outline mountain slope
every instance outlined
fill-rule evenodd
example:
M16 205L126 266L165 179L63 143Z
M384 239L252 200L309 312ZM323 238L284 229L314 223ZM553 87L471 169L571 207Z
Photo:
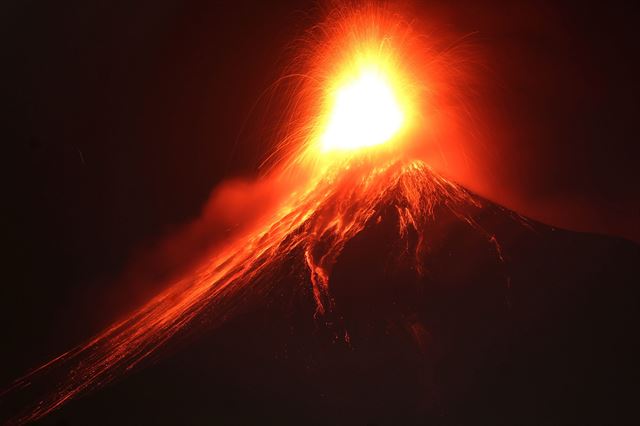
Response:
M235 289L229 303L204 306L192 323L151 362L127 378L69 404L42 421L46 424L188 424L235 423L388 424L569 423L616 424L633 415L633 387L638 375L635 327L638 323L638 246L621 240L562 231L526 221L515 214L483 200L436 175L422 164L410 163L364 173L360 169L328 178L295 201L258 241L269 241L270 249L250 252L263 254L241 260L250 265L248 279ZM216 324L216 328L201 327L204 320ZM219 306L226 306L222 319Z

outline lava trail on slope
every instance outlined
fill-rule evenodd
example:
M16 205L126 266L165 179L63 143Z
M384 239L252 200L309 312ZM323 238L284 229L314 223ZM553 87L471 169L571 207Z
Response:
M272 281L259 279L293 257L307 266L316 306L316 317L333 329L336 336L348 340L348 329L343 329L333 303L330 280L332 268L347 243L367 227L380 222L385 214L394 214L399 241L404 241L406 254L412 256L414 268L420 274L426 248L427 228L437 209L446 208L473 226L473 219L468 213L469 206L480 208L481 203L467 191L436 174L424 162L398 160L382 166L360 159L331 167L306 190L294 194L271 222L245 237L232 242L206 262L161 293L129 317L115 324L88 342L60 356L17 382L12 391L56 377L61 380L53 392L40 398L35 408L19 420L24 421L36 419L54 410L73 397L103 385L129 370L200 319L215 323L233 313L233 309L251 292L258 294L265 289L252 288Z
M124 321L18 382L12 394L27 394L41 402L18 421L37 419L73 398L113 381L147 358L150 362L133 377L60 410L48 421L105 424L128 422L209 424L215 418L221 423L257 423L269 418L280 424L316 423L445 424L508 423L607 423L613 412L622 417L632 415L634 404L630 390L637 373L635 341L624 331L637 322L636 264L640 256L638 247L616 239L563 231L530 221L478 197L432 172L424 162L405 160L392 161L381 167L362 159L331 168L306 191L294 194L273 220L227 247ZM105 403L119 406L99 419L94 414L104 409ZM211 338L187 339L191 333L204 333ZM170 352L174 343L180 344L180 352ZM157 408L158 401L167 401L167 407Z

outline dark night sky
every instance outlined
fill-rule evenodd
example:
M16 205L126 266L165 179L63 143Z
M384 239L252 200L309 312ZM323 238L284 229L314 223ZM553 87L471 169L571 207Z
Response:
M102 327L122 308L122 297L109 287L135 255L197 216L215 184L233 176L254 176L267 147L256 143L259 119L249 115L253 104L287 62L286 44L319 18L316 1L92 1L37 2L7 1L0 8L0 44L3 58L0 73L1 122L7 187L5 194L5 277L0 302L3 347L11 349L0 373L2 383ZM482 195L523 214L562 227L614 234L638 241L640 209L637 121L640 111L640 93L636 13L622 2L589 6L584 2L465 2L414 4L419 19L460 37L471 34L470 43L484 55L481 84L469 102L483 128L480 138L464 148L472 163L466 166L459 152L450 152L450 167L440 170ZM130 291L128 308L147 296L146 290ZM67 330L53 338L52 330Z

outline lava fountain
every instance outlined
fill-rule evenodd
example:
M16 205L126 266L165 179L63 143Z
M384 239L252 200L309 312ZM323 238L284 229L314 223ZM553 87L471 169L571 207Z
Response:
M272 271L279 263L299 260L305 263L310 277L300 285L311 285L316 304L316 319L336 329L336 335L348 340L348 330L341 330L334 316L334 306L331 295L331 270L346 243L368 226L373 226L390 206L396 213L398 237L403 239L410 233L418 238L414 249L416 270L420 273L420 257L426 239L425 226L433 218L435 206L444 206L471 223L461 207L479 203L473 196L457 185L432 172L427 164L411 156L412 144L428 142L438 97L442 73L434 66L440 59L425 59L431 52L423 46L424 39L398 16L383 8L365 7L340 9L332 13L325 23L310 31L295 65L304 68L301 78L284 123L285 134L272 157L271 175L281 179L297 179L301 182L286 196L274 215L265 221L248 226L247 231L230 239L198 265L129 316L117 322L85 343L61 355L16 382L7 393L21 392L44 382L55 382L55 387L38 393L36 402L15 419L17 424L41 418L75 397L104 385L130 370L173 339L197 324L204 314L221 322L252 288L257 278Z

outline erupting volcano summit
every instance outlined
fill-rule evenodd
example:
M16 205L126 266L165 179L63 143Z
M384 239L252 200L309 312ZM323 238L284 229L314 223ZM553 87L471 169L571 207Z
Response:
M441 419L444 414L469 413L495 402L483 399L482 387L500 366L508 365L505 347L536 345L520 341L518 330L534 329L543 302L537 292L541 287L557 293L554 280L544 276L541 284L522 270L536 270L517 253L544 251L544 243L524 244L532 235L571 240L567 237L551 237L554 231L488 202L432 170L427 160L413 153L437 134L440 101L454 85L446 81L446 52L434 53L421 35L399 16L383 7L340 8L307 34L300 55L285 78L300 78L285 115L285 134L271 158L274 165L262 181L287 188L271 211L233 233L221 244L208 250L200 261L140 308L103 331L15 382L3 398L17 398L24 409L12 421L22 423L43 418L76 397L99 388L126 374L166 346L205 324L251 336L261 344L239 356L234 350L233 338L220 337L223 348L246 362L219 366L246 380L256 380L258 364L267 363L280 374L273 382L293 377L303 390L290 397L304 399L299 405L330 423L336 418L322 416L321 402L334 411L345 401L344 423L359 423L392 418L401 422ZM570 300L574 287L557 300ZM478 404L455 406L471 398ZM496 399L516 397L502 391ZM509 378L499 389L510 389ZM197 388L182 391L199 393Z

